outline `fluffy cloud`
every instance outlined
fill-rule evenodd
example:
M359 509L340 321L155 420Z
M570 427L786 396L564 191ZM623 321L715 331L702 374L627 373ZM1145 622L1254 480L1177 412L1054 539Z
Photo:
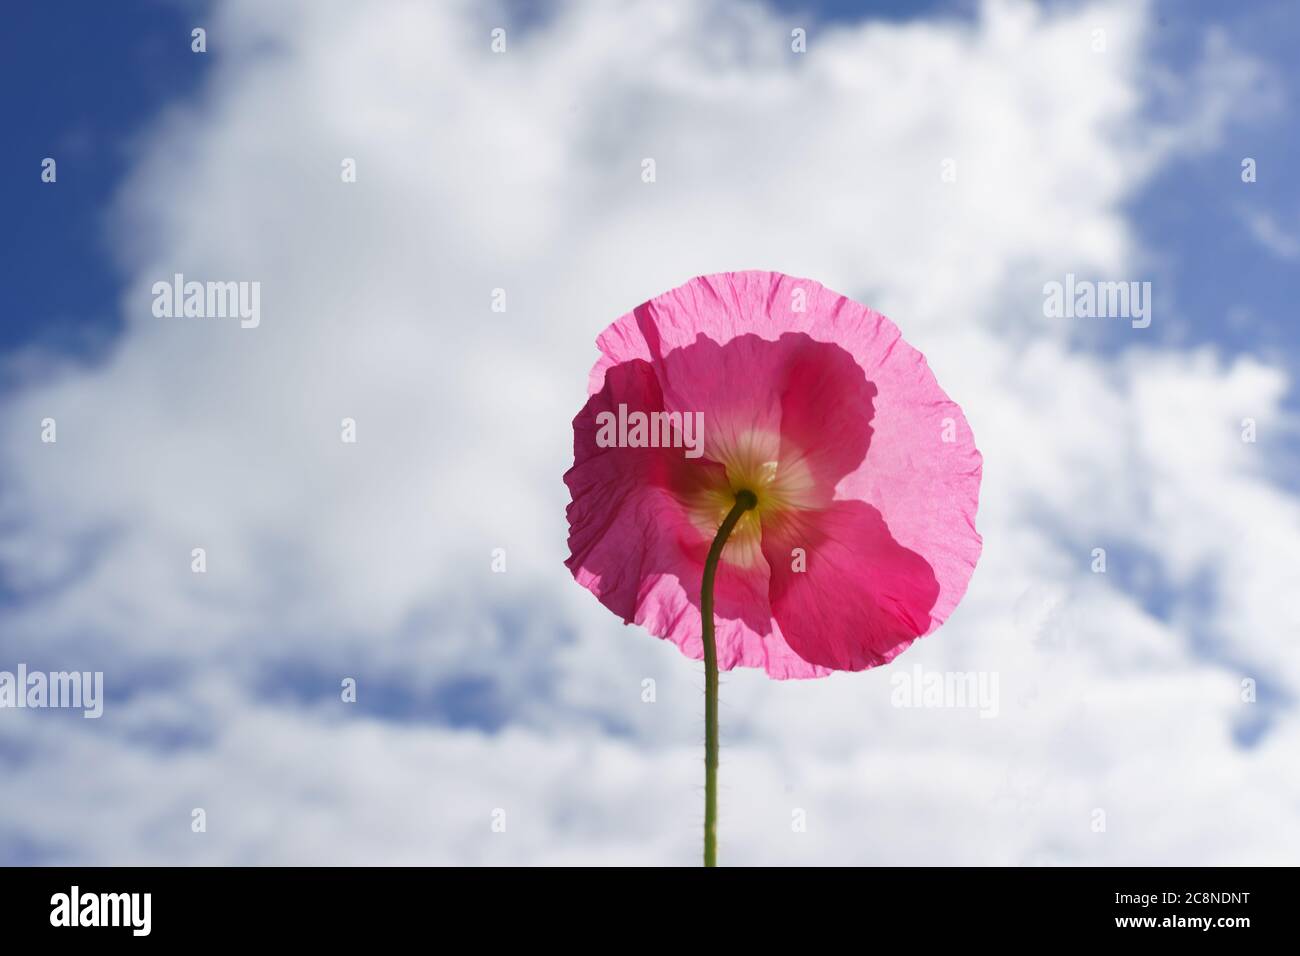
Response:
M0 854L58 862L694 862L699 828L700 669L669 646L614 620L565 573L564 472L597 332L629 307L696 274L757 267L811 276L892 316L966 411L985 455L982 563L957 614L888 669L800 684L734 672L723 680L722 848L729 862L1228 863L1294 861L1300 839L1272 826L1300 794L1292 699L1300 687L1292 571L1300 562L1300 506L1269 474L1268 438L1284 429L1282 373L1252 360L1161 347L1159 297L1152 329L1042 316L1041 285L1066 273L1138 280L1147 263L1124 206L1178 151L1208 147L1224 134L1231 97L1258 77L1250 60L1216 41L1186 71L1154 85L1145 8L1120 2L1047 12L1027 3L986 3L975 22L813 26L746 3L571 3L539 23L439 4L228 4L209 27L215 77L194 104L160 117L118 202L125 335L95 367L41 365L1 416L5 662L106 671L110 701L100 722L30 711L0 719ZM261 282L262 323L154 318L149 287L174 275ZM893 678L913 669L996 672L999 712L892 707ZM1152 120L1153 85L1185 107ZM58 444L39 444L33 422L58 420ZM807 54L790 53L789 30L810 26ZM508 27L507 53L489 51L489 28ZM356 706L338 700L343 676L360 681ZM190 833L191 808L209 810L208 833ZM207 549L208 573L190 573L191 548ZM506 549L508 573L490 573L491 549ZM1241 703L1242 679L1257 680L1260 702ZM357 421L357 444L338 440L343 417ZM1092 322L1120 349L1092 349ZM357 183L340 181L343 158L356 159ZM642 159L656 160L656 182L641 181ZM495 288L506 289L507 312L490 310ZM1244 418L1257 422L1258 441L1241 441Z

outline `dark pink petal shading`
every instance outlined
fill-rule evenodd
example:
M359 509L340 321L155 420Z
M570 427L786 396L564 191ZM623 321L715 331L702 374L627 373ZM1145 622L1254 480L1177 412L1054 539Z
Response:
M769 597L772 609L786 643L804 660L835 670L856 671L886 663L931 627L931 611L940 588L929 563L894 540L876 508L858 501L837 501L823 511L798 513L763 526L763 550L771 569ZM803 554L802 571L791 557L797 547Z

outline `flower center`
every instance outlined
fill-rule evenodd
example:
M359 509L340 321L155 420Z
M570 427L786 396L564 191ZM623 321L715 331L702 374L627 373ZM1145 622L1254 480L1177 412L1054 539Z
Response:
M688 504L689 517L706 539L711 539L741 495L752 495L757 503L742 515L731 534L722 555L722 560L739 567L752 567L761 561L761 530L763 521L788 510L808 506L811 476L801 454L782 444L779 435L765 432L750 431L736 434L709 450L713 459L725 467L726 480L700 490Z

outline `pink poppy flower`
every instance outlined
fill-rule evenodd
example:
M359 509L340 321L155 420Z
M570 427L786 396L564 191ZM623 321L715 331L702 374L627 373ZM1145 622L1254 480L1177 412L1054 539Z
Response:
M887 318L810 280L752 270L700 277L645 303L612 324L596 340L601 354L589 378L589 400L574 421L574 464L564 477L570 491L568 569L613 613L675 643L689 658L706 657L702 593L711 543L723 539L713 590L717 667L761 667L773 678L808 678L882 665L943 622L962 598L982 547L975 525L982 461L963 413L939 387L924 358ZM718 531L736 507L729 535Z

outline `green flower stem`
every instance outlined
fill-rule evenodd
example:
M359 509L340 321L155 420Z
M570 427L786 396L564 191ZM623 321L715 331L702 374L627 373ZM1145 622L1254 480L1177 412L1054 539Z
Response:
M757 497L749 490L737 491L734 505L722 523L711 545L704 567L701 598L702 634L706 677L705 698L705 789L704 866L715 867L717 852L717 780L718 758L718 693L719 679L713 610L714 586L718 565L725 545L732 531L744 513L757 505Z

